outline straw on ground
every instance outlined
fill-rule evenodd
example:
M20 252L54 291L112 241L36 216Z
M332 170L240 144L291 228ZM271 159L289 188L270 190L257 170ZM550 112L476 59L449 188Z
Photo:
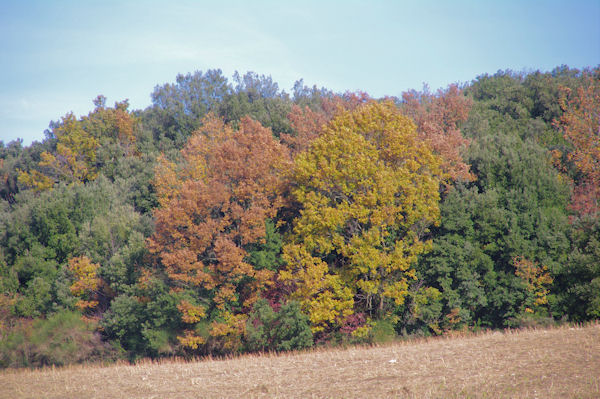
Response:
M6 370L0 373L0 398L237 398L464 398L600 398L600 323L583 327L563 327L554 329L496 332L470 336L397 343L379 347L319 350L308 352L277 355L252 355L223 360L206 360L194 362L166 361L159 363L146 362L135 365L91 366L76 366L59 369L25 370Z

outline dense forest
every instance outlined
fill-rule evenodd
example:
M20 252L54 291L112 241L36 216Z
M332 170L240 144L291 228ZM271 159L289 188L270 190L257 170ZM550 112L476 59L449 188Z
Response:
M0 367L19 367L147 357L222 355L251 351L281 351L314 346L378 342L400 336L448 334L456 331L580 322L600 318L600 68L578 70L563 66L548 72L518 73L506 70L432 92L427 88L377 100L362 92L337 93L297 82L289 94L269 77L251 72L228 79L219 69L177 76L175 82L154 87L151 107L131 111L126 100L110 106L102 95L94 100L95 109L86 116L67 114L49 126L43 141L24 147L22 141L0 142Z

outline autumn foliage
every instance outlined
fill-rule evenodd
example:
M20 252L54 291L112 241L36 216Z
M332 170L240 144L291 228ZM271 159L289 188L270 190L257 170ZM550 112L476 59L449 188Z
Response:
M134 129L137 121L127 110L127 102L116 103L114 108L105 107L105 97L99 96L95 101L96 109L87 116L77 119L72 112L67 114L51 132L51 137L56 140L56 148L55 152L43 151L38 167L30 172L22 171L19 175L19 182L26 187L31 187L38 191L51 189L55 183L62 181L69 183L83 183L97 179L98 174L97 153L102 144L115 143L122 145L127 155L132 155L136 138Z
M231 336L239 337L244 328L245 316L273 275L270 269L258 269L246 261L246 246L264 240L266 220L274 217L280 204L281 171L287 163L287 150L274 139L271 131L250 118L242 119L239 129L235 129L213 115L209 115L204 120L201 128L195 132L181 153L179 162L170 162L163 156L156 171L155 185L161 207L155 211L156 232L148 241L149 250L158 256L174 288L195 293L194 297L200 297L205 302L194 304L182 301L178 307L186 324L195 324L209 312L215 313L211 326L211 335L221 337L231 346ZM180 342L193 348L200 342L189 330Z
M588 74L585 79L583 85L574 90L566 87L562 87L562 95L560 101L560 105L564 113L555 123L562 131L565 139L573 146L572 150L567 153L567 159L575 165L577 173L572 201L572 208L582 215L596 215L600 210L600 77Z
M462 94L461 90L455 85L451 85L445 90L439 90L434 94L426 90L422 93L411 91L403 93L401 109L404 114L412 118L416 124L419 137L427 141L435 153L441 156L442 162L442 170L453 180L459 179L469 181L474 179L469 166L463 159L463 153L469 145L470 141L463 136L460 130L460 125L467 120L472 104L472 100Z
M57 140L56 153L42 152L39 166L43 171L22 172L19 177L19 181L26 186L34 187L37 191L49 189L60 180L65 180L69 182L82 182L94 180L98 174L95 166L96 152L99 145L98 140L85 131L80 123L72 113L64 117L60 126L54 129L53 133Z
M293 239L284 249L284 256L289 266L280 273L280 278L297 286L296 296L311 319L315 332L340 327L346 317L352 314L354 307L383 315L386 303L402 304L414 275L411 265L419 254L427 250L430 244L423 240L429 225L439 220L438 192L441 176L440 161L419 138L414 123L401 114L392 102L379 103L372 101L333 119L323 130L321 136L314 140L307 151L298 155L295 160L292 195L301 206L300 215L294 222Z
M288 116L291 125L294 130L295 134L282 134L281 139L290 149L292 157L308 149L311 142L321 134L325 126L329 122L338 114L344 111L350 111L369 100L369 96L364 92L352 93L349 92L343 95L336 95L329 97L322 97L317 107L312 108L306 105L302 106L296 104L292 105L292 109Z
M537 263L522 257L514 257L513 261L516 276L520 277L525 283L530 296L525 304L525 312L532 313L538 311L545 306L548 302L547 296L549 292L548 288L553 281L546 266L537 264Z
M561 66L550 72L520 73L506 71L478 76L472 82L435 91L409 91L397 97L372 98L364 92L338 93L297 82L289 95L264 74L235 74L233 86L219 70L177 76L177 84L157 86L148 109L130 111L127 100L108 107L103 96L96 97L94 110L83 117L69 114L51 125L43 142L24 147L19 140L0 147L0 365L30 366L27 352L15 363L15 354L36 338L18 326L46 326L49 337L64 333L70 348L70 326L85 332L77 345L102 352L102 340L115 356L136 360L142 357L225 355L247 351L283 351L322 345L388 342L399 336L451 334L458 331L589 321L600 316L600 77L598 68L580 71ZM47 338L34 343L45 351Z
M71 293L78 298L76 307L82 311L92 310L99 304L98 297L102 281L98 275L100 265L93 263L87 256L73 257L69 260L68 269L74 275L74 280L70 287Z

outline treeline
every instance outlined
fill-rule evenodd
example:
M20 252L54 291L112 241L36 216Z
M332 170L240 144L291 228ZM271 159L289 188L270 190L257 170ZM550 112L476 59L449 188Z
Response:
M561 67L549 72L524 74L507 71L478 77L464 87L406 92L398 98L373 99L365 93L338 93L297 82L289 95L268 77L251 73L228 80L219 69L178 76L175 83L155 87L150 108L131 111L126 100L109 107L104 96L94 100L95 109L84 117L68 114L50 125L44 140L23 148L21 141L0 144L0 359L1 367L36 366L124 358L213 355L263 350L288 350L320 345L382 341L401 335L436 335L464 329L516 327L565 321L578 322L600 318L600 68L580 70Z

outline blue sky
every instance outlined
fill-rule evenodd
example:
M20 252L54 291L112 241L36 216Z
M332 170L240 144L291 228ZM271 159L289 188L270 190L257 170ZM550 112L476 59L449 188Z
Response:
M78 116L87 114L93 107L92 100L99 94L106 95L109 104L129 98L132 110L150 106L150 95L156 85L174 81L177 74L220 67L228 78L237 70L241 73L251 71L271 76L288 93L295 81L302 78L307 85L324 86L335 91L364 90L373 96L398 95L409 88L421 89L424 82L434 89L456 82L468 82L481 74L507 69L520 71L549 70L563 64L577 68L600 65L600 1L509 0L499 1L472 0L436 1L283 1L109 1L0 1L0 140L8 142L20 136L26 145L42 138L48 123L72 111Z

